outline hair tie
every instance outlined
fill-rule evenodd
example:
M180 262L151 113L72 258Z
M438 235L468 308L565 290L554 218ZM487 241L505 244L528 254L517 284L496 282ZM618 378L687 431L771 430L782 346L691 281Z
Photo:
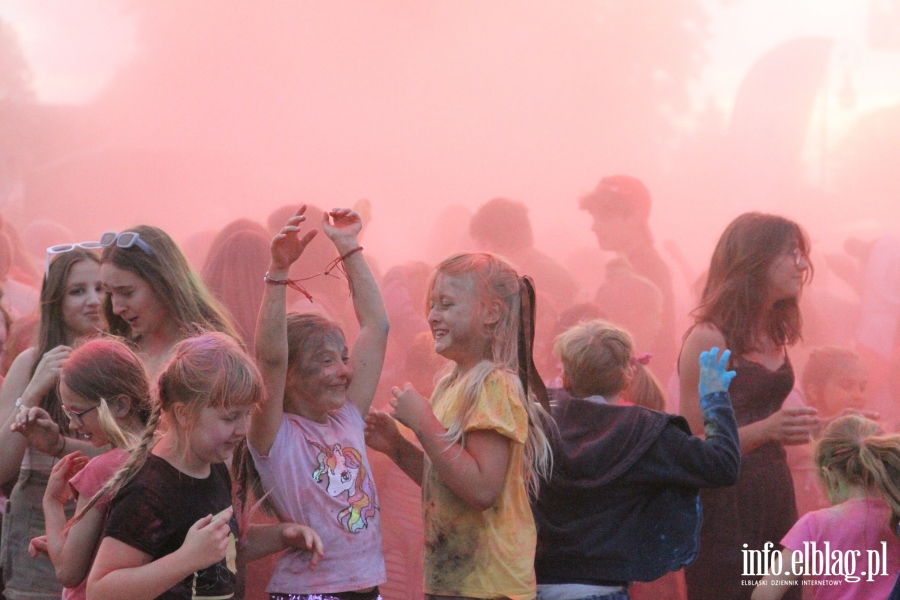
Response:
M639 364L644 366L648 365L653 355L650 353L644 353L638 356L632 357L631 362L635 365Z

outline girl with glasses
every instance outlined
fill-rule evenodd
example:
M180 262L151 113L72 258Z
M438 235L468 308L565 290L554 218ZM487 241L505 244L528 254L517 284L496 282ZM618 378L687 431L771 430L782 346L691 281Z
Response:
M87 574L102 532L110 499L96 495L106 482L128 459L128 450L137 444L151 411L149 384L142 363L123 342L110 338L92 340L71 352L61 370L58 389L63 409L70 421L70 428L97 448L105 448L111 445L113 449L92 459L77 451L66 455L53 467L43 499L46 534L32 540L31 554L46 553L55 567L57 579L65 586L63 598L67 600L84 600ZM56 429L47 412L35 406L28 417L23 413L17 423L18 429L27 436L43 428ZM68 524L65 507L74 497L77 501L76 517Z
M7 482L18 476L4 519L2 551L2 565L6 597L11 600L26 598L40 600L59 599L62 590L49 560L44 557L34 560L28 555L29 540L45 532L41 503L53 465L58 457L77 450L93 456L100 451L87 442L74 439L57 391L57 380L62 365L79 339L94 335L106 328L100 308L101 297L100 268L97 256L85 248L73 247L70 251L59 253L51 262L41 291L41 315L38 345L21 353L12 364L0 392L0 481ZM12 430L11 426L20 414L28 414L37 407L41 408L58 429L26 437Z
M200 330L222 332L239 339L228 314L209 292L197 274L193 272L182 252L168 234L153 226L139 226L122 233L108 232L102 236L101 278L107 295L103 305L103 312L110 325L110 333L127 338L136 344L137 354L143 361L151 378L158 374L175 344Z

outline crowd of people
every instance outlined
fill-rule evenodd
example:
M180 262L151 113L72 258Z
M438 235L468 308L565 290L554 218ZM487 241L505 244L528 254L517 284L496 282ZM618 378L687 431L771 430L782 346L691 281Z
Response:
M587 267L606 273L597 289L584 293L578 277L537 247L524 203L495 197L473 213L466 232L474 251L452 253L435 266L413 260L382 272L361 241L371 204L325 211L312 207L282 207L263 224L240 218L186 254L164 230L146 225L104 234L95 241L57 243L35 258L11 223L0 224L0 340L0 476L5 498L0 553L4 597L10 600L235 598L281 600L467 599L564 600L795 598L888 598L900 571L900 437L897 432L900 380L900 247L893 236L847 242L845 255L816 266L836 273L859 297L853 326L830 327L836 300L812 289L812 243L800 224L774 214L740 214L722 233L703 275L694 274L675 245L664 260L650 229L651 196L639 179L615 174L580 199L607 260ZM816 571L809 544L843 555L879 553L878 572ZM685 277L694 299L678 299L669 262Z

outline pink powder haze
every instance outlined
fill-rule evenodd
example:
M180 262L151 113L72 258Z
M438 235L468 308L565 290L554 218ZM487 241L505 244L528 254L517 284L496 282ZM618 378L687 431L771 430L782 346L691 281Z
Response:
M505 196L528 204L539 244L562 261L581 245L593 245L589 215L577 209L577 198L593 188L601 176L621 171L641 177L653 192L655 238L675 240L694 264L703 265L718 233L733 216L751 208L781 212L804 223L816 237L834 234L853 222L892 225L900 221L900 180L896 176L898 111L895 103L861 115L838 139L829 140L826 177L817 154L822 123L819 106L845 72L832 53L841 40L804 36L754 77L751 63L730 107L721 108L696 97L705 66L716 62L709 52L729 44L713 34L711 19L734 3L637 1L544 3L540 2L191 3L90 1L79 9L50 1L26 26L39 17L55 26L43 45L66 46L66 32L93 26L92 35L120 45L121 65L108 66L110 82L77 106L35 102L6 115L6 194L3 211L19 223L50 216L85 239L141 222L158 224L182 240L196 230L219 227L240 215L263 219L276 206L304 201L327 207L371 199L373 219L365 242L389 265L421 254L433 241L435 219L465 213L492 197ZM102 53L82 40L71 50L99 63ZM132 40L108 30L133 28ZM730 44L754 45L751 34ZM19 33L29 48L38 43ZM897 76L887 65L883 77Z

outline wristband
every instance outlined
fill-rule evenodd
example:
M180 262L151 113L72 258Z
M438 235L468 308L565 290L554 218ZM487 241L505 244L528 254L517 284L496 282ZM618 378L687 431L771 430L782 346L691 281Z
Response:
M340 257L340 261L343 261L354 254L363 250L363 246L360 245L353 249L352 249Z

